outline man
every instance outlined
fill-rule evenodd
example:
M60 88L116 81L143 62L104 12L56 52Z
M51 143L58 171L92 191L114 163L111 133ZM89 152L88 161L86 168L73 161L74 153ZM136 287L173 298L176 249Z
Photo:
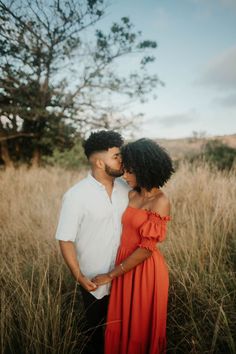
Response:
M92 330L89 353L103 353L103 324L106 317L109 289L109 285L105 285L98 287L91 280L95 275L105 273L114 267L117 250L120 242L121 228L121 218L124 211L128 204L128 196L129 186L121 179L115 177L120 177L123 173L120 154L120 148L123 143L123 139L117 132L109 131L100 131L92 134L84 143L84 150L91 166L91 173L64 194L62 206L56 237L59 241L62 254L64 259L75 279L81 286L81 290L85 308L88 325Z

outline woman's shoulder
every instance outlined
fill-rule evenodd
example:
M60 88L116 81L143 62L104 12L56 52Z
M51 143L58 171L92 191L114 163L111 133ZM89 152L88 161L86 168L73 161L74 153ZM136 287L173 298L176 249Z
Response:
M151 209L155 212L159 214L161 216L165 216L170 215L170 211L171 207L169 199L164 193L165 192L161 192L161 193L157 195L154 199L152 203L152 205Z
M138 194L138 192L134 190L130 190L128 194L129 200L131 200L137 196Z

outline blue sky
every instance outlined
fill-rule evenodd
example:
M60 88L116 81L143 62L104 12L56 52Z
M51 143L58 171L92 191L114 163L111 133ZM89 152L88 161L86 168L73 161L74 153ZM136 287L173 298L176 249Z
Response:
M157 41L158 47L155 53L157 58L150 71L157 74L161 80L165 82L165 87L159 87L156 91L158 98L154 101L151 94L148 103L142 104L132 104L131 111L144 113L142 130L136 136L146 136L152 138L177 138L191 136L193 131L204 132L209 136L236 133L236 0L113 0L104 23L114 22L123 16L129 16L131 20L143 33L143 37ZM131 57L126 62L127 69L131 68L136 59Z

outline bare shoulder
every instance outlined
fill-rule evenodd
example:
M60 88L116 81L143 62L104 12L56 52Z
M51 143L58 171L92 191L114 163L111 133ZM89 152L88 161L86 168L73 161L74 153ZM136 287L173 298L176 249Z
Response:
M134 190L130 190L128 194L129 200L130 201L137 196L138 192Z
M154 211L158 213L162 216L166 216L170 214L170 210L171 208L170 202L167 196L162 192L161 194L157 196L153 202L152 209Z

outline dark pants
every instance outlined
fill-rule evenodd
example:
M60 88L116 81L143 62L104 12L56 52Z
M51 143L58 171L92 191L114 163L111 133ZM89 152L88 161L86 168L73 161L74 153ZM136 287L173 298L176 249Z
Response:
M92 295L81 287L80 287L83 300L84 304L85 314L87 321L86 334L88 337L88 342L86 346L85 351L83 351L83 354L94 354L92 353L100 354L104 354L104 332L107 312L109 296L105 296L101 299L97 299Z

